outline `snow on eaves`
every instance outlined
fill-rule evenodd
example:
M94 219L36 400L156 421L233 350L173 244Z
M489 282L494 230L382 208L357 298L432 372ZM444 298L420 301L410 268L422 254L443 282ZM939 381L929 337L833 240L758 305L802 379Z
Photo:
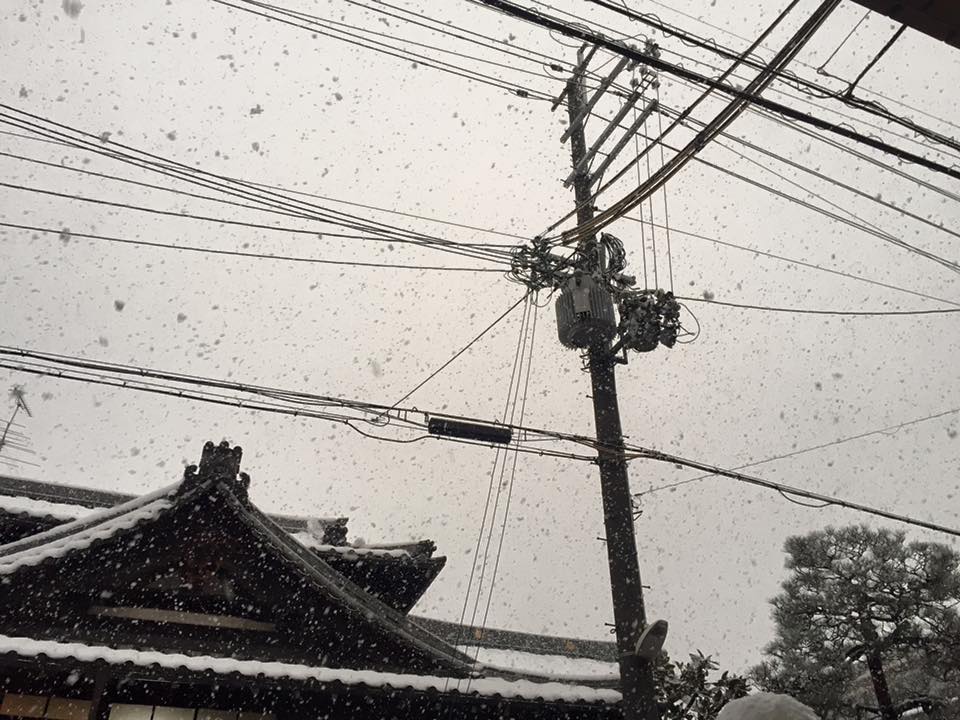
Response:
M96 523L79 528L75 532L61 533L53 536L48 542L28 546L24 549L0 557L0 575L10 575L25 566L35 566L48 559L62 557L77 550L85 549L97 541L107 539L119 532L133 527L140 523L154 518L172 505L172 501L164 496L138 507ZM37 538L68 526L61 527L31 538ZM89 522L92 515L77 522ZM13 550L17 543L12 543L9 547Z
M290 533L294 539L305 547L316 552L334 552L349 558L354 559L365 556L404 558L412 557L408 551L401 549L369 548L370 547L338 546L320 543L314 535L308 532Z
M59 520L71 520L86 516L97 511L93 509L78 505L57 503L25 497L0 495L0 510L11 515L21 515L40 518L48 517Z
M593 688L556 682L537 682L491 677L474 678L470 680L336 668L329 668L277 662L266 662L206 656L188 656L183 654L113 648L0 635L0 654L15 654L22 657L44 656L53 659L70 659L86 662L100 661L116 665L131 664L142 667L157 666L170 669L184 668L196 672L211 671L218 674L239 674L244 676L296 680L311 680L323 683L337 682L347 685L441 692L452 691L476 695L563 702L618 703L622 696L617 690Z
M619 679L619 668L617 664L588 658L553 655L475 646L464 646L456 648L482 665L497 670L537 676L564 682L612 681Z

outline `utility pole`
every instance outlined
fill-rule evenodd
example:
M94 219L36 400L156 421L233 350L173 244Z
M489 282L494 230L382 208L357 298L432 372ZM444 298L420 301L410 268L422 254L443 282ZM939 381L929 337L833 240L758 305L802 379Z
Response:
M624 451L615 373L618 360L607 337L597 336L587 349L597 439L601 445L597 460L599 468L606 541L625 720L659 720L652 659L638 653L640 638L647 626L634 529L633 506ZM573 178L578 224L582 225L594 218L589 175L584 158L587 152L582 113L587 104L583 81L584 61L581 53L577 70L566 86L572 161L575 170ZM599 273L605 272L604 250L595 236L580 243L578 254L593 264L594 268L584 268Z

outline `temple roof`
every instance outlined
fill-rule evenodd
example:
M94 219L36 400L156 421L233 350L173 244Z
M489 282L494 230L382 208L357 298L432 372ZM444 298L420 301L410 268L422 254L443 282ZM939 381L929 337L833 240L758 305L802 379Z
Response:
M573 703L617 703L621 696L610 687L612 677L594 667L580 680L544 667L524 669L522 658L484 655L459 650L354 581L343 568L380 568L436 563L431 542L375 547L332 545L308 530L290 532L252 505L248 495L250 478L239 471L241 449L207 443L199 466L187 467L182 481L137 498L110 497L119 504L70 511L62 496L17 498L8 494L0 504L0 512L53 519L43 530L0 546L0 659L35 658L41 663L57 661L60 667L89 663L157 668L169 673L209 673L333 685ZM229 609L191 606L211 578ZM186 604L172 600L171 586L187 593Z
M348 576L351 580L395 609L408 613L444 567L446 558L433 556L437 546L430 540L384 544L347 544L347 517L319 518L271 514L269 518L298 542L324 558L338 571ZM0 545L36 537L59 526L100 517L104 510L137 502L141 498L131 495L0 475Z
M209 672L220 675L237 675L250 678L294 680L322 685L340 684L348 686L499 697L504 698L582 703L618 703L621 699L620 691L561 682L536 682L525 679L498 677L476 677L458 680L445 677L311 666L300 664L239 660L227 657L193 656L177 653L120 649L76 643L66 643L0 635L0 655L28 658L41 656L55 661L62 660L176 670L185 670L198 673Z
M119 590L110 589L109 594L139 592L159 572L173 573L193 553L200 553L192 562L219 583L216 567L232 567L238 587L260 599L245 604L270 612L296 616L307 644L315 635L318 651L341 662L347 651L336 644L337 633L349 635L357 644L356 652L385 663L405 663L422 670L434 669L462 676L470 673L472 662L438 638L405 619L405 614L355 583L318 553L302 544L248 501L249 477L239 471L240 449L207 443L199 468L192 466L186 469L183 481L113 507L97 510L0 547L0 575L17 581L0 584L0 598L8 612L20 601L24 617L36 614L38 603L50 605L60 596L95 597L104 581L119 583ZM383 558L391 564L415 562L406 550L391 549ZM360 564L333 550L334 560L349 567ZM242 608L244 604L239 596L222 602ZM112 568L108 578L97 575L105 568ZM367 555L363 568L376 566ZM166 562L163 566L149 567L151 562Z

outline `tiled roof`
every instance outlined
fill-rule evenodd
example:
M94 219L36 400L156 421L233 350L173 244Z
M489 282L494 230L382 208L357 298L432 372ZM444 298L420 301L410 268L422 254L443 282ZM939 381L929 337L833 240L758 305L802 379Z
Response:
M137 500L138 496L0 475L0 514L45 520L61 523L87 517L102 508L111 508ZM303 544L320 552L335 552L346 557L356 559L362 557L429 558L435 546L430 541L390 544L377 544L356 548L350 545L324 543L316 539L326 527L338 528L345 537L347 518L312 518L273 514L269 517Z
M557 681L589 684L606 683L615 684L619 683L619 667L617 663L594 660L589 658L542 654L477 646L460 646L460 650L483 666L499 672L515 673Z
M398 548L356 547L349 545L342 546L325 544L319 541L313 534L306 532L290 533L293 538L309 549L319 552L332 552L353 559L372 556L377 557L387 557L407 559L411 559L411 554L407 550Z
M77 550L85 549L98 540L106 540L123 530L134 527L142 522L153 519L173 504L172 496L180 485L173 485L114 507L90 512L80 518L12 543L0 546L0 575L10 574L23 567L36 565L49 559L62 557Z
M611 704L621 701L621 694L616 690L553 682L535 682L528 680L493 677L478 677L467 679L322 667L276 662L265 662L206 656L192 656L176 653L113 648L0 635L0 653L26 657L45 657L57 660L70 660L173 669L185 669L196 672L211 672L223 675L237 674L241 676L317 682L321 684L336 683L377 688L456 693L501 698L568 702L601 703Z
M92 513L96 510L82 506L35 499L23 496L12 496L0 495L0 510L11 515L25 516L37 518L51 518L56 520L69 521Z

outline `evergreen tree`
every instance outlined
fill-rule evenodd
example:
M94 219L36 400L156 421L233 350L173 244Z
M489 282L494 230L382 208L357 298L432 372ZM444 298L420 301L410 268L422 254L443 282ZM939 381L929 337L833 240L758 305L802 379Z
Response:
M884 720L898 720L898 712L887 675L890 661L920 655L926 658L956 661L956 643L944 637L959 626L955 606L960 599L960 557L945 545L926 542L906 543L904 533L854 526L828 529L789 539L785 546L789 576L783 584L783 592L772 601L778 636L766 650L769 660L754 670L755 681L764 689L790 693L818 710L823 717L837 717L847 701L854 677L865 668L869 675L879 715Z

